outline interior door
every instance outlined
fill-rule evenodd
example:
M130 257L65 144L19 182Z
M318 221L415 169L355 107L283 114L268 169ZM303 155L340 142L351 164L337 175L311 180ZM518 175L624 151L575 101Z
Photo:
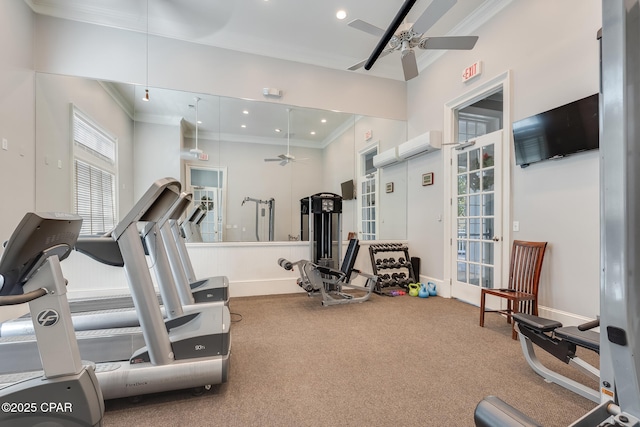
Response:
M453 150L451 169L452 179L452 237L451 241L452 297L477 305L479 304L481 287L492 288L501 288L502 238L502 192L501 159L503 131L499 130L476 138L474 144L461 150Z
M200 231L204 242L219 242L223 241L225 202L226 170L222 168L208 168L191 165L187 165L187 191L192 193L194 207L199 205L207 212L200 225Z

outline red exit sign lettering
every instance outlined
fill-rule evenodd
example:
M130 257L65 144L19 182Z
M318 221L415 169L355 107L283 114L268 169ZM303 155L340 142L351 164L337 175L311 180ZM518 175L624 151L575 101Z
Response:
M465 82L481 74L482 70L482 65L481 61L476 62L470 66L464 69L462 73L462 82Z

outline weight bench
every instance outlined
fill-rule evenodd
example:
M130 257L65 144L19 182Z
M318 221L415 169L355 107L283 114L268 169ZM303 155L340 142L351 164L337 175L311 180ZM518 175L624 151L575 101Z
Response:
M278 259L278 264L286 270L293 270L293 266L297 266L300 276L297 283L311 296L322 295L322 305L326 306L339 304L358 303L368 300L378 280L377 276L364 273L354 268L355 263L359 249L359 243L357 239L351 239L345 254L340 270L322 266L307 260L300 260L294 263L283 258ZM356 285L350 282L359 275L366 277L366 282L364 286ZM358 296L344 292L342 288L347 288L365 292L364 295Z
M600 403L600 390L595 390L547 368L536 357L533 344L535 344L555 357L565 363L572 366L598 382L600 378L600 371L575 355L577 347L584 348L599 353L600 338L598 333L589 329L599 326L599 320L586 323L577 327L565 327L559 322L526 313L517 313L512 316L515 321L524 355L527 361L534 371L543 377L546 381L555 383L596 403Z

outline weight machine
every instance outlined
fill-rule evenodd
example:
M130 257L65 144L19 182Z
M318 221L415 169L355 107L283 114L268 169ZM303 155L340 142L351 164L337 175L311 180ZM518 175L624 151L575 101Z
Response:
M601 239L600 333L599 337L600 363L599 381L600 405L573 423L571 427L640 427L640 236L637 232L640 228L640 175L640 121L637 117L640 110L640 50L636 47L640 33L640 0L614 1L602 0L601 60L600 127L601 177L600 189ZM474 416L476 427L539 426L533 420L494 396L489 396L478 404Z
M278 264L286 270L293 270L294 265L298 268L300 276L298 280L298 285L308 292L309 296L321 295L323 306L367 301L374 290L378 280L377 276L364 273L354 268L359 249L359 243L357 239L350 240L344 259L340 268L341 250L341 227L342 197L332 193L317 193L317 194L301 199L301 240L308 240L310 245L310 260L292 262L282 258L278 260ZM355 285L352 281L358 275L365 277L366 281L364 286ZM348 288L365 293L358 296L344 292L342 288Z
M318 193L300 200L301 224L301 240L308 240L310 244L310 258L312 262L328 268L339 268L341 257L341 227L342 197L332 193Z
M260 205L263 204L267 206L268 212L268 241L274 241L274 229L275 199L271 198L267 200L262 200L254 198L245 197L242 202L241 207L247 202L255 202L255 227L256 241L260 241L259 230L259 218L260 216L264 217L266 213L264 206L260 211Z

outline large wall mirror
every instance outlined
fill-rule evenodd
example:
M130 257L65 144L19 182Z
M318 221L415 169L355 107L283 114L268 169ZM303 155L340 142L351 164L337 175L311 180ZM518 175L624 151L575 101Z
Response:
M149 101L144 100L146 88L129 84L99 81L78 77L36 73L36 209L70 211L87 208L93 214L85 232L94 233L109 228L128 211L154 180L168 176L180 179L184 191L193 192L194 203L208 210L201 229L204 242L246 242L289 241L300 239L300 199L316 193L329 192L344 196L342 220L342 238L355 231L361 239L393 240L406 238L406 163L379 170L372 166L372 157L383 148L391 147L407 140L406 122L287 105L283 103L236 99L149 87ZM113 202L104 195L110 188L114 192ZM89 189L90 194L77 194L80 187ZM393 192L387 192L388 182L393 182ZM93 207L86 208L86 198Z

